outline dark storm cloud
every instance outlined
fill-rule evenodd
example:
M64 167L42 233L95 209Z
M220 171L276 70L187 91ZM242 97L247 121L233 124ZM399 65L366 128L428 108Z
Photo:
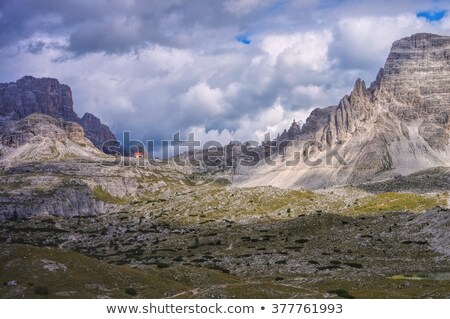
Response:
M110 53L115 53L128 50L140 44L142 40L139 36L140 31L141 33L139 22L129 18L116 18L110 17L98 22L87 22L77 27L77 29L70 34L70 44L68 49L74 52L82 54L87 52L98 51L102 51Z
M46 43L43 41L37 41L30 43L27 48L28 52L32 53L33 54L38 54L42 52L42 51L45 47Z
M242 0L238 1L204 0L183 1L179 0L137 0L133 1L105 0L90 1L86 0L73 1L69 0L54 1L50 0L5 0L1 3L0 36L0 46L6 46L40 32L69 35L70 43L68 49L80 54L99 51L112 52L125 52L148 43L155 43L168 46L181 47L199 46L202 39L190 36L199 28L219 29L218 36L235 37L239 34L224 33L223 29L232 28L244 34L249 31L260 31L270 27L272 31L278 28L309 28L318 24L329 23L336 19L350 15L383 14L393 15L410 10L416 12L434 9L444 9L445 1L432 1L433 8L429 8L430 1L362 1L350 0L346 1L330 0L321 1L313 0Z
M0 45L5 46L27 38L36 33L43 32L51 34L59 34L64 33L69 35L70 43L68 49L80 54L99 51L112 52L125 52L144 44L151 43L179 47L184 47L197 44L190 36L195 29L200 27L219 28L238 25L246 26L247 22L239 23L238 18L234 15L225 12L223 8L223 1L214 0L210 1L197 0L189 1L168 0L164 1L155 0L147 1L109 1L105 0L95 1L57 1L7 0L1 5L0 34Z

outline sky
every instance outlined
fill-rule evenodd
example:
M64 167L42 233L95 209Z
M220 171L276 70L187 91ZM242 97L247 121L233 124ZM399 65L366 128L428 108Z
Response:
M144 141L170 139L173 133L180 131L182 135L193 131L201 141L212 139L225 143L231 140L263 140L264 133L276 134L289 126L293 119L304 121L313 108L339 104L340 99L351 91L357 78L362 78L368 86L374 79L379 68L383 66L393 41L418 32L429 32L450 36L450 1L362 0L78 0L0 0L0 82L13 82L25 75L56 78L72 88L75 111L81 116L86 112L93 113L109 126L119 139L123 131L130 131L132 138Z

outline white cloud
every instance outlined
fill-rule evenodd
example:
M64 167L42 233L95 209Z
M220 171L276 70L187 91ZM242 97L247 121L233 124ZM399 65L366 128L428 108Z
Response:
M447 13L440 21L434 23L438 24L441 29L445 32L446 32L450 31L450 14Z
M241 130L238 130L236 133L240 139L245 140L245 136L249 136L253 132L253 138L259 141L264 140L265 133L270 133L272 138L276 137L278 133L280 133L285 129L289 128L293 119L304 122L312 109L300 110L291 110L285 109L277 100L270 108L266 109L256 116L255 118L249 117L244 118L241 122Z
M328 59L328 47L333 40L332 33L328 30L324 30L326 31L288 34L276 34L265 37L262 41L261 48L268 53L272 58L275 61L287 69L294 68L308 69L314 71L321 71L329 67L330 63Z
M323 87L315 85L310 85L304 86L300 85L302 86L297 86L293 88L292 93L295 95L305 95L313 99L319 98L324 95L324 92Z
M346 67L364 68L373 67L377 68L382 66L389 52L391 46L394 41L417 32L432 31L437 32L437 30L430 24L421 19L418 19L415 14L403 14L396 16L367 16L346 18L342 19L337 23L336 34L337 41L334 44L335 54L341 57Z
M258 68L265 69L269 64L271 72L266 72L272 81L275 81L277 86L282 86L288 90L300 84L315 84L315 78L329 71L334 61L329 57L329 47L333 40L332 32L328 29L323 31L307 32L303 33L297 32L290 34L271 34L263 38L260 45L262 50L267 54L266 58L258 63ZM288 96L283 97L289 99Z
M203 126L195 126L189 127L186 131L186 133L194 132L195 139L201 141L202 145L207 141L212 140L220 142L222 145L226 145L231 141L239 141L243 142L252 140L259 143L265 139L265 134L270 133L270 138L274 138L285 129L289 128L294 118L298 122L305 122L312 109L291 111L286 109L277 101L270 107L257 114L243 116L239 121L238 129L233 131L227 129L221 130L211 129L209 130Z
M207 118L211 116L218 116L224 113L227 108L227 104L221 91L219 88L213 88L204 82L200 82L195 85L190 87L187 92L182 95L180 99L180 111L182 115L197 118Z

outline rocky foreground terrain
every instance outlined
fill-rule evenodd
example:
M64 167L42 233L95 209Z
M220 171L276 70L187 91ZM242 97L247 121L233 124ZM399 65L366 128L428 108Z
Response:
M329 188L313 192L305 190L287 190L271 187L237 188L214 176L182 173L167 165L148 168L138 167L137 161L130 161L128 166L105 166L98 162L76 159L69 159L44 163L25 163L2 171L0 239L2 248L0 253L1 281L0 294L4 297L37 297L104 298L108 297L223 298L330 298L334 297L353 298L387 297L392 298L449 298L450 294L448 287L450 268L450 213L448 209L450 178L448 169L428 171L388 183ZM392 191L391 184L404 191Z
M337 106L315 111L306 124L283 133L293 144L276 154L280 161L301 146L306 135L332 147L342 147L348 166L279 169L258 167L254 170L233 165L231 170L197 168L158 161L145 164L143 160L103 154L97 144L101 129L96 118L86 115L81 119L66 110L73 110L69 101L70 89L46 78L47 87L29 76L15 83L0 86L2 120L0 131L0 296L4 298L381 298L450 298L450 169L448 163L448 96L446 78L436 74L448 69L449 38L420 34L396 42L385 66L374 84L367 89L362 81L358 81L353 92ZM414 165L402 170L400 155ZM85 129L89 122L97 129ZM31 89L17 87L18 82ZM416 78L420 72L423 81Z

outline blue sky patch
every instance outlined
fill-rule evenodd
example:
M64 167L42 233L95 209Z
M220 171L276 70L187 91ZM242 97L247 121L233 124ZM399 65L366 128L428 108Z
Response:
M441 20L446 14L447 12L446 10L443 10L439 11L422 11L417 13L416 16L420 18L424 18L428 21L437 21Z
M242 35L237 35L235 38L237 41L247 45L251 44L252 41L249 39L249 35L247 34L240 34Z

